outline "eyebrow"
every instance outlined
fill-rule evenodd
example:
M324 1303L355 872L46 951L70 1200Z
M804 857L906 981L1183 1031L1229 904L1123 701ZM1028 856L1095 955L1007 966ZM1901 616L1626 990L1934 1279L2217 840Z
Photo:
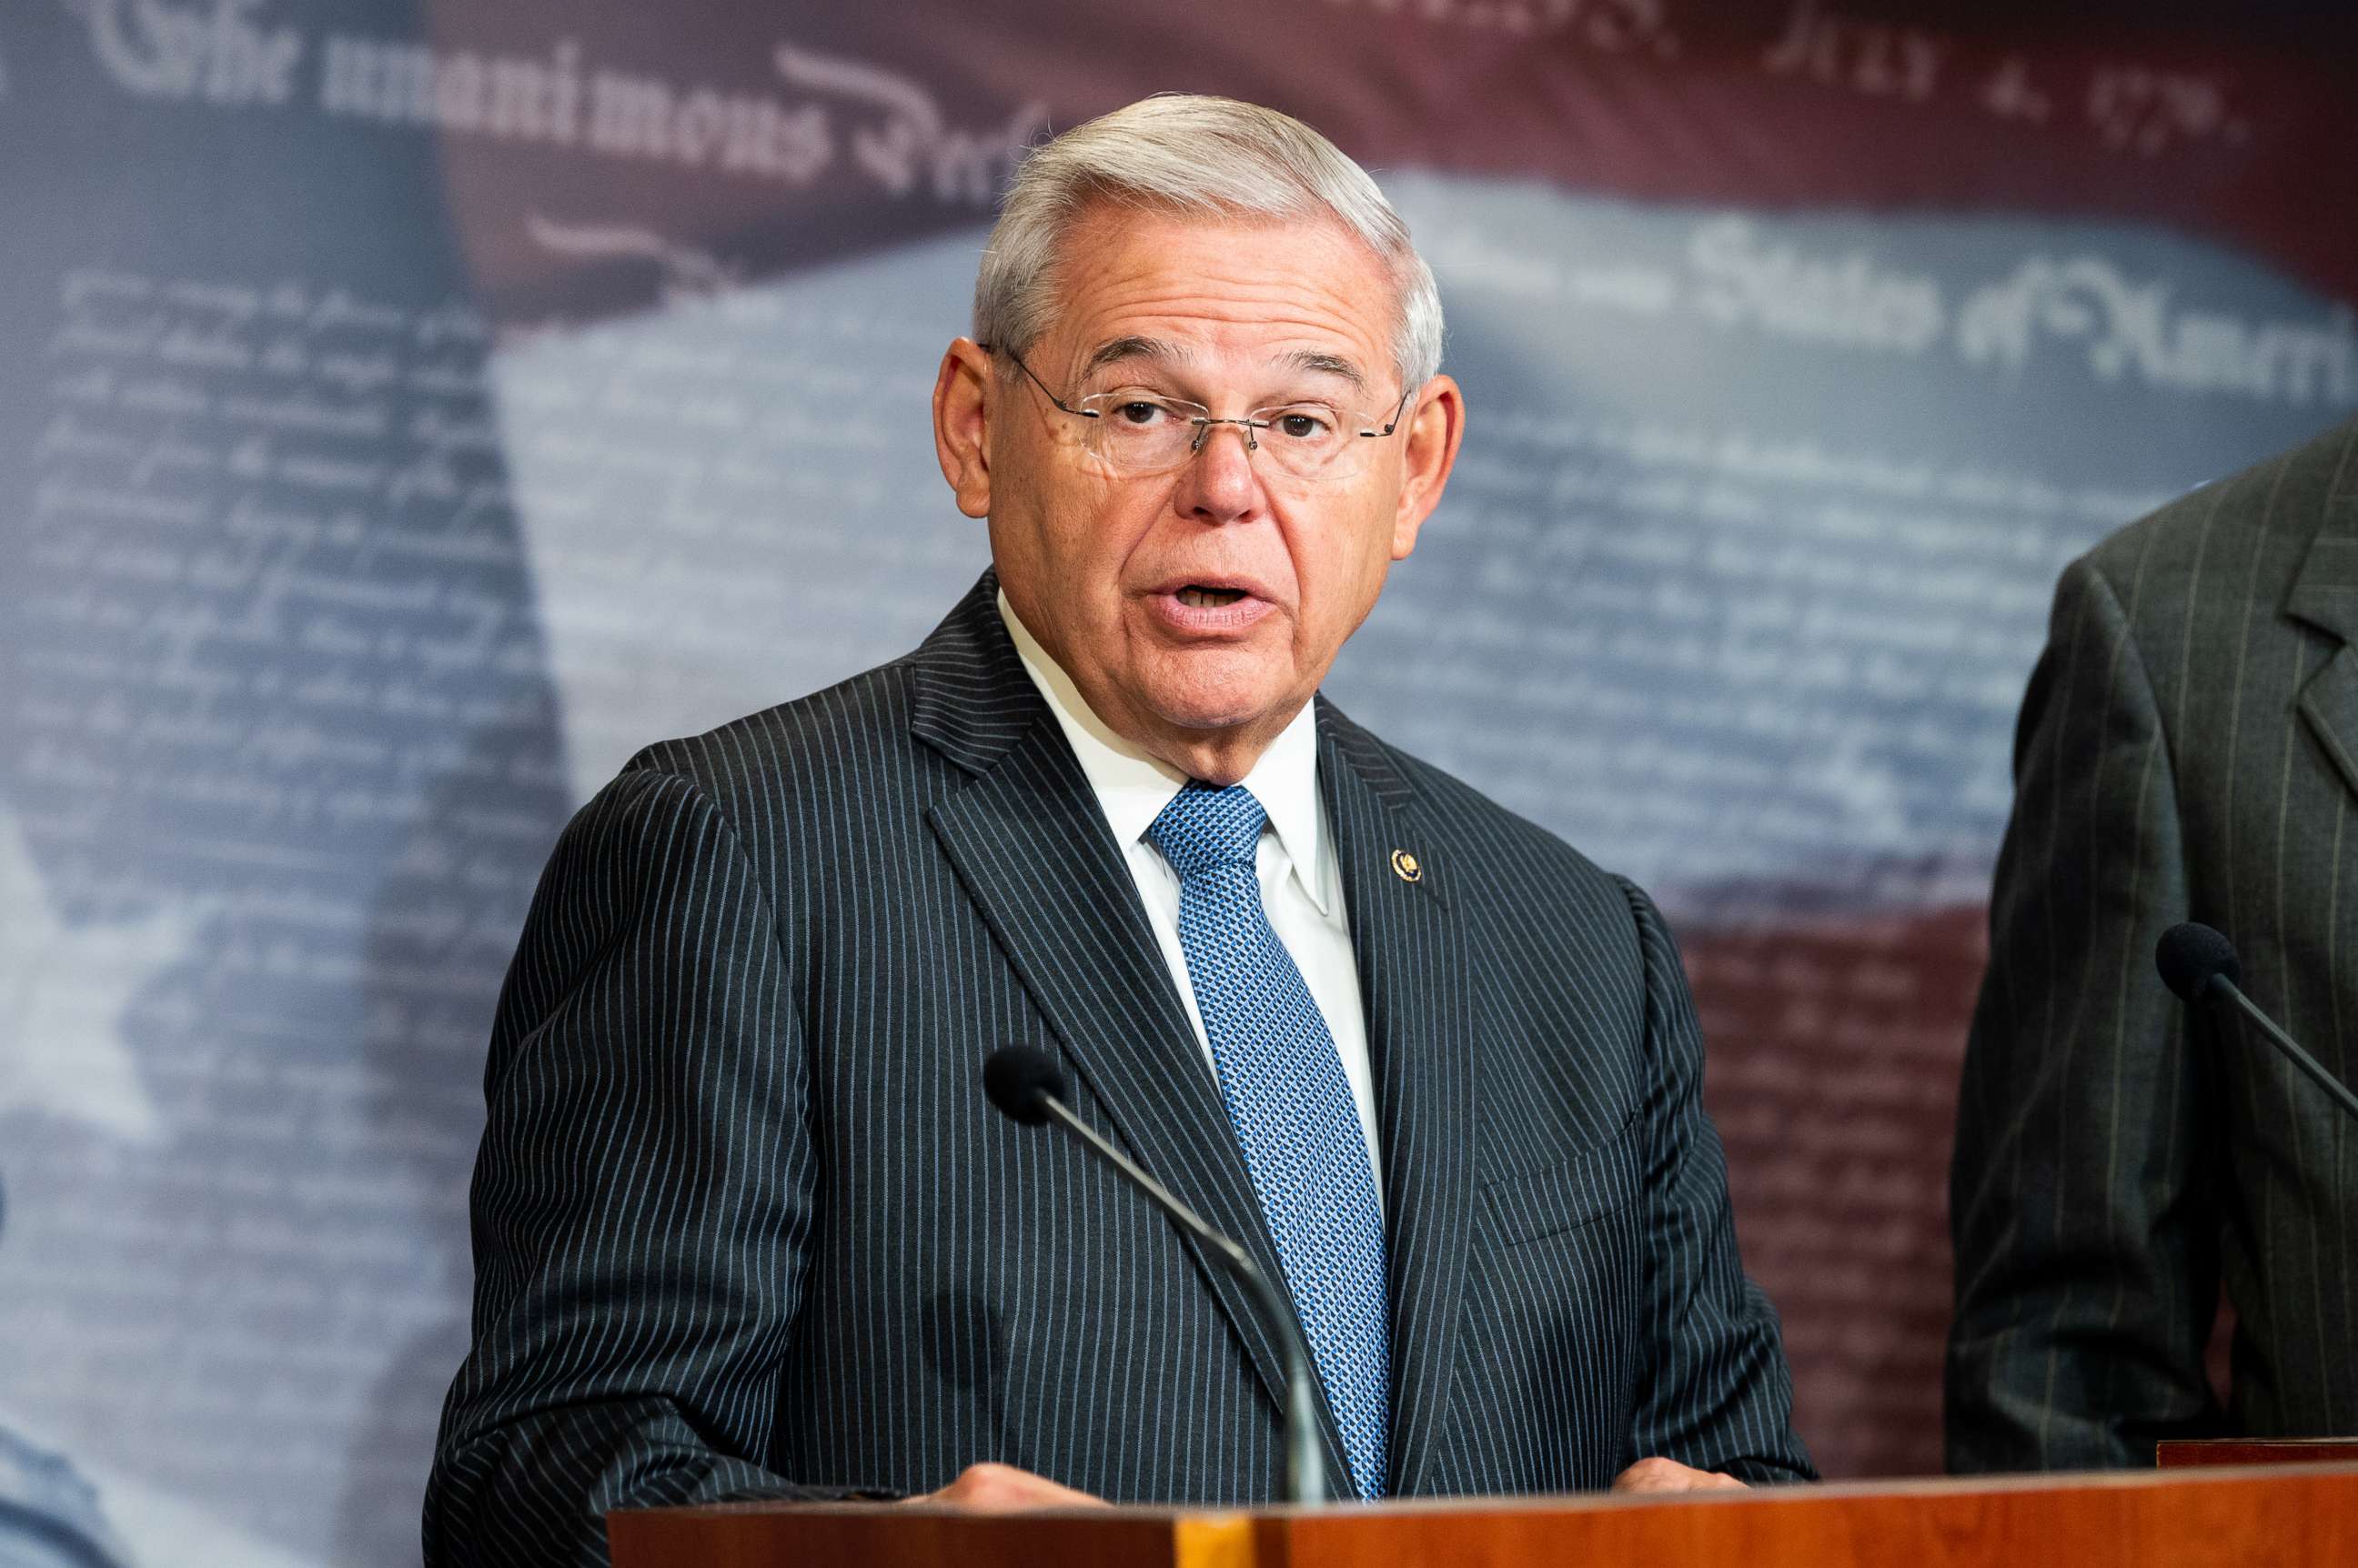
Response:
M1284 362L1302 371L1336 376L1349 382L1355 390L1365 390L1366 377L1352 361L1343 356L1314 351L1297 350L1285 356Z
M1109 365L1137 359L1184 361L1194 357L1178 346L1163 341L1143 336L1127 336L1108 341L1093 351L1081 371L1084 378Z
M1150 337L1132 335L1113 339L1099 345L1092 351L1082 369L1083 379L1110 365L1139 359L1186 362L1198 357L1186 347ZM1279 362L1293 369L1308 373L1330 375L1347 381L1355 390L1365 390L1367 378L1354 362L1345 356L1312 350L1295 350L1282 356Z

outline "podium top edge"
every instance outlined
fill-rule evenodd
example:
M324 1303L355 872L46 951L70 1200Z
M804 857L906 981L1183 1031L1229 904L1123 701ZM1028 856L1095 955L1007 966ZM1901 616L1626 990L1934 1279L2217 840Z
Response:
M1887 1498L1897 1499L2072 1491L2129 1491L2276 1483L2299 1487L2346 1481L2358 1493L2358 1462L2289 1465L2210 1465L2180 1469L2053 1472L2032 1475L1906 1477L1782 1485L1747 1489L1671 1494L1523 1494L1406 1498L1311 1508L1291 1505L1129 1505L1022 1510L1022 1519L1114 1525L1179 1522L1218 1528L1250 1519L1498 1513L1555 1514L1667 1507L1784 1506ZM860 1516L977 1518L970 1510L936 1504L750 1500L611 1510L609 1517L653 1512L673 1516L729 1516L791 1510Z

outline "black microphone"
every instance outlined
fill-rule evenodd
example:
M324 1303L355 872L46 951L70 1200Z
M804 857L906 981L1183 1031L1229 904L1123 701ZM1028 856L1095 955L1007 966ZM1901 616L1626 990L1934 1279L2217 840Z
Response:
M1053 1121L1062 1126L1203 1246L1210 1256L1245 1286L1282 1351L1288 1387L1285 1433L1286 1487L1291 1502L1314 1505L1327 1500L1311 1357L1293 1308L1239 1244L1215 1229L1139 1166L1077 1118L1065 1102L1067 1090L1063 1074L1052 1058L1037 1049L1011 1044L993 1053L984 1063L983 1084L990 1103L1014 1121L1029 1127Z
M2174 925L2162 935L2156 950L2157 966L2169 989L2190 1004L2223 997L2232 1001L2294 1065L2317 1084L2347 1114L2358 1119L2358 1098L2290 1037L2239 989L2240 967L2232 945L2223 934L2198 922Z

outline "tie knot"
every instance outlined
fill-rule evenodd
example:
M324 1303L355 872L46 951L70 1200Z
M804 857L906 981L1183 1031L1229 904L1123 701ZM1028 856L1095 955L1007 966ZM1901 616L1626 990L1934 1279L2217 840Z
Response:
M1171 800L1150 827L1147 836L1184 881L1200 871L1225 864L1251 866L1255 861L1260 836L1268 817L1262 806L1248 788L1240 784L1218 788L1191 783Z

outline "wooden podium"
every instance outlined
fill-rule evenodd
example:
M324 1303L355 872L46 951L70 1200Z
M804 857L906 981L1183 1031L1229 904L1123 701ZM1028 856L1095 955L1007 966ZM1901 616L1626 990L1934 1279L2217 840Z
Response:
M608 1522L615 1568L1004 1568L1042 1563L1083 1568L1472 1568L1559 1563L1581 1568L1966 1568L2058 1564L2072 1568L2248 1568L2263 1564L2358 1564L2358 1464L1798 1487L1648 1499L1595 1496L1401 1502L1323 1509L1186 1509L1136 1508L978 1516L940 1509L873 1505L733 1504L611 1513Z

